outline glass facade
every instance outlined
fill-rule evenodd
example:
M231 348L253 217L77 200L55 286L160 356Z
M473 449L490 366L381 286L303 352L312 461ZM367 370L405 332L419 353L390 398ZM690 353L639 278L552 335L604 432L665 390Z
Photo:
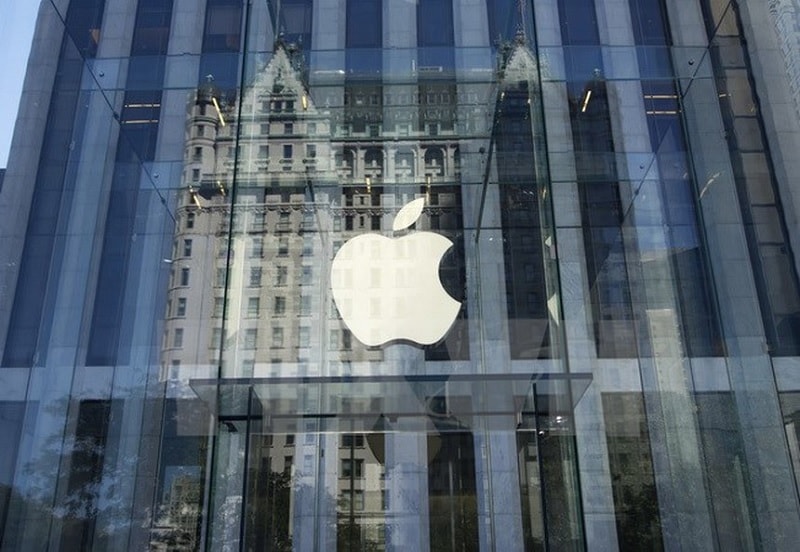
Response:
M797 51L800 4L785 0L43 0L8 166L0 178L0 550L264 550L285 551L794 550L800 539L800 282L795 252L800 246L800 55Z

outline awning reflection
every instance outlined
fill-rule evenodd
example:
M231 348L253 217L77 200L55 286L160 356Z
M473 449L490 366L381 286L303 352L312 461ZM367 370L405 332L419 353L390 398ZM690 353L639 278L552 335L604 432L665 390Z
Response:
M317 421L316 431L372 432L377 431L454 431L508 427L510 418L520 420L524 414L570 414L592 381L591 374L535 374L419 376L316 377L274 378L200 379L191 381L191 387L200 398L211 406L221 421L259 417L264 426L275 432L289 432L302 431L309 421Z

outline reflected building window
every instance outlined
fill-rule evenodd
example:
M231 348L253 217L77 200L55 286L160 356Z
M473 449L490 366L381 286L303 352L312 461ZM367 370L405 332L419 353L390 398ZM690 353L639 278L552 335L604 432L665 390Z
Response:
M279 327L272 327L272 333L271 348L282 348L284 345L284 332L283 328Z
M364 434L341 434L341 447L346 448L354 447L359 448L364 448Z
M249 297L247 304L247 317L258 317L259 313L260 299L257 297Z
M286 286L288 279L288 267L284 266L277 266L275 274L275 286Z
M183 346L184 330L181 328L175 328L173 336L173 341L172 346L175 348L182 348Z
M307 295L302 295L300 298L300 307L299 311L301 316L309 316L311 313L311 297Z
M244 338L243 349L255 349L257 344L257 329L246 329L244 333Z
M283 296L274 296L274 303L273 312L275 316L283 316L286 311L286 298Z
M257 287L261 286L262 272L262 267L257 266L255 267L250 267L249 278L249 287Z
M340 477L345 478L355 478L359 479L364 477L364 459L341 459L341 466Z
M264 248L263 239L259 237L255 237L250 239L250 257L256 259L263 257L263 250Z
M288 256L289 252L289 238L281 237L278 241L278 250L277 252L278 256L283 257Z
M310 346L310 328L306 326L301 326L299 329L299 336L298 341L300 347L306 347Z

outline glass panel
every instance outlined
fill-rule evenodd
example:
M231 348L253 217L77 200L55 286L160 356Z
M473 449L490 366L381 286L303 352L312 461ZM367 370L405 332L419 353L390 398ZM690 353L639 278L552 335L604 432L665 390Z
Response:
M38 177L31 185L33 189L26 243L21 260L21 284L14 298L11 322L3 357L3 366L30 366L37 355L36 346L40 330L39 325L43 315L45 295L53 252L60 205L64 198L64 176L70 163L70 140L74 133L79 134L82 117L76 117L81 96L80 87L83 57L91 58L96 55L96 43L105 2L75 2L66 13L65 30L58 57L61 71L53 84L54 92L48 109L49 137L41 144Z
M792 56L776 48L768 21L788 21L784 11L720 0L561 1L551 2L423 0L407 2L281 0L121 1L44 2L16 136L0 199L0 442L0 548L12 550L193 550L197 549L374 550L791 549L798 526L796 436L793 431L799 296L791 233L794 113L780 65Z
M792 466L794 474L795 483L800 493L800 440L798 432L798 425L797 421L800 414L800 393L794 392L792 393L783 393L780 398L785 430L792 462Z
M0 405L0 435L2 435L2 442L7 443L0 455L0 534L4 534L11 502L13 485L14 465L17 456L20 436L24 414L24 403L20 401L3 401Z
M428 469L428 484L430 521L429 525L431 549L451 551L478 550L478 527L475 470L474 447L472 436L467 432L446 432L427 436L429 462Z
M161 442L156 499L154 528L150 543L155 546L171 546L183 550L197 549L202 541L203 514L208 455L210 414L203 403L195 400L173 400L166 401L163 409L164 429Z
M380 550L386 547L386 521L384 516L390 499L386 483L385 450L386 434L374 433L340 433L334 437L339 440L337 457L338 465L338 479L336 505L336 528L337 550Z
M751 492L745 481L744 469L746 460L740 432L735 429L735 404L730 393L705 393L697 395L696 399L698 404L705 458L707 464L709 487L713 502L719 547L753 548L759 532L750 506L752 499Z
M526 551L545 551L545 531L543 511L544 507L542 489L540 458L538 440L538 431L536 427L536 417L531 413L524 413L522 419L522 423L517 434L517 449L521 491L522 509L522 517Z
M607 393L602 396L610 470L613 485L618 541L621 549L633 546L640 546L649 550L663 550L661 526L654 472L650 449L650 440L643 399L640 394Z
M267 434L253 433L250 438L250 457L248 461L247 522L245 546L250 549L285 551L292 550L291 522L293 518L292 482L293 478L293 465L295 457L294 434Z
M752 76L749 72L750 60L745 50L739 14L735 3L704 0L701 4L709 32L710 45L709 54L713 59L714 81L718 90L718 96L735 183L766 332L770 350L779 355L798 354L797 328L800 315L800 288L791 245L788 238L786 224L770 153L765 147L764 126Z

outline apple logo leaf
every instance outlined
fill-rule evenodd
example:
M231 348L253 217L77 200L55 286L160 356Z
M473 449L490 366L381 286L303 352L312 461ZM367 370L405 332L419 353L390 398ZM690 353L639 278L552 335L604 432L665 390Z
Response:
M399 231L407 228L414 224L421 214L424 206L425 198L419 198L408 203L398 213L393 223L393 231Z

